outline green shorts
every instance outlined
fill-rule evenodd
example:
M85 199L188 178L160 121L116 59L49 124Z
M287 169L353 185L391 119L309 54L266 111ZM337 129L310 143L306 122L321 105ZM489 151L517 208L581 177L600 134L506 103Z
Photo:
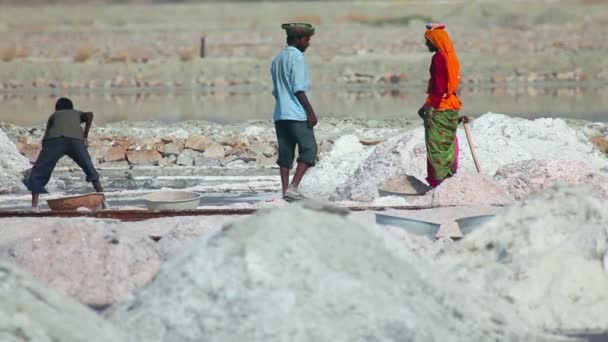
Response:
M297 144L298 150L298 157L297 162L301 162L311 166L316 165L317 153L317 145L313 128L308 127L307 121L283 120L274 121L278 144L278 158L277 163L279 166L291 168L295 157L295 149Z

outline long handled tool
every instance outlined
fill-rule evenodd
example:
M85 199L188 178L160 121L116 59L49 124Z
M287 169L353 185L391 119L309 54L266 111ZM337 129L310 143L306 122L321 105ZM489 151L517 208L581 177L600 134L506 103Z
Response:
M464 122L463 124L464 126L467 139L472 155L477 172L480 173L482 172L481 169L474 144L472 140L472 139L468 122Z

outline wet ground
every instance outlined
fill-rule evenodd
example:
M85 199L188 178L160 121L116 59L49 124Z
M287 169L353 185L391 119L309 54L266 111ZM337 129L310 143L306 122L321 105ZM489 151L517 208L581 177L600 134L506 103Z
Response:
M253 204L259 202L270 201L280 197L280 194L276 192L248 192L228 193L220 192L216 193L204 192L198 192L201 196L199 207L212 206L225 206L238 203L243 204ZM133 208L146 208L145 202L142 198L143 195L135 195L128 197L119 196L115 193L110 192L106 192L110 208L126 207ZM28 196L21 196L23 197L2 201L0 198L0 210L30 210L30 200ZM49 209L44 196L40 202L39 209L44 210Z

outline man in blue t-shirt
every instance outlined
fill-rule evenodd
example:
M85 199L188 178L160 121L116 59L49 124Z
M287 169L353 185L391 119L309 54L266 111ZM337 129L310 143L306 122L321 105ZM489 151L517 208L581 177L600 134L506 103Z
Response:
M303 54L310 44L310 40L315 30L312 25L299 23L282 24L287 33L287 46L272 60L271 71L273 86L272 93L276 101L273 118L278 142L278 158L277 163L280 168L283 198L288 199L298 199L303 198L298 190L301 179L309 168L315 165L317 156L317 145L313 128L317 123L316 115L306 95L309 83L307 66ZM289 175L295 155L296 145L298 149L297 167L291 183L289 185Z

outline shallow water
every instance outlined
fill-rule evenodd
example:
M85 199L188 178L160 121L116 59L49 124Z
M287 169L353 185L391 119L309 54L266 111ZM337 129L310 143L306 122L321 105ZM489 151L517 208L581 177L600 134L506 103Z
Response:
M0 92L0 121L23 126L42 125L50 113L58 96L70 96L78 108L95 112L95 125L125 120L137 121L156 120L171 122L186 120L204 120L225 124L239 123L248 120L271 120L274 102L269 89L241 89L206 91L196 91L184 89L136 91L128 89L109 93L76 91L33 92L24 90L16 93ZM591 121L608 121L608 84L551 86L519 88L495 88L489 87L463 88L461 92L463 103L462 114L476 116L489 112L502 113L525 118L552 117L583 119ZM417 87L393 89L374 89L368 86L360 86L355 88L343 88L319 87L312 90L309 95L319 117L353 117L371 120L382 120L396 118L406 118L417 119L417 111L424 100L424 90Z
M269 201L281 196L278 192L263 192L259 193L253 192L239 192L237 193L199 193L201 197L199 206L225 206L238 203L243 204L252 204L260 202ZM129 197L115 197L112 192L106 192L107 201L111 208L127 207L133 207L146 208L145 203L141 196ZM0 201L0 211L13 210L29 210L31 205L30 199L26 196L16 199ZM42 210L47 210L49 208L43 195L38 206Z

